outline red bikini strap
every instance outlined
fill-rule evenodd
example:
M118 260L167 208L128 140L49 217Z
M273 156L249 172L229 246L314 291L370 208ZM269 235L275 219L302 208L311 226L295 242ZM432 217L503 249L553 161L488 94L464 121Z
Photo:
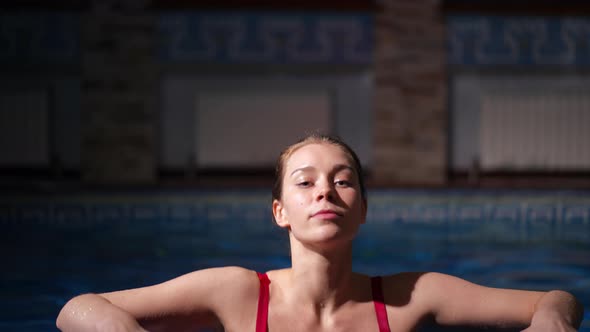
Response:
M259 294L257 315L256 324L256 332L266 332L267 330L268 313L269 297L269 287L270 281L268 277L265 273L261 273L257 272L258 277L260 282Z
M382 280L380 276L376 276L371 278L372 293L373 297L373 301L377 318L379 329L380 332L390 332L386 308L384 303L384 299L382 289Z

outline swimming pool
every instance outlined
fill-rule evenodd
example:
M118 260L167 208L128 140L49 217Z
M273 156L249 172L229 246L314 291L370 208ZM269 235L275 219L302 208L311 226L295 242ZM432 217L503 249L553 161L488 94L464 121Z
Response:
M287 235L272 223L270 211L270 194L266 191L241 189L217 191L89 192L51 194L4 194L0 196L1 257L3 266L0 282L0 331L55 331L54 322L59 309L68 299L76 294L142 286L160 282L196 269L217 266L238 265L260 271L289 266ZM590 191L499 191L467 190L371 190L369 194L368 222L362 227L354 248L354 270L373 275L412 270L425 270L449 273L487 286L546 290L557 288L570 291L582 301L587 311L581 331L590 332Z

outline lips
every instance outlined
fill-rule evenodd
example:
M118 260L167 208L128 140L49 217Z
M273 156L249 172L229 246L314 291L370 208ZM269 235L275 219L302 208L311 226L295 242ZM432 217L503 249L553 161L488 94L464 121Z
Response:
M316 212L311 216L313 217L323 219L332 219L337 218L342 216L342 214L337 212L333 210L328 209L324 209Z

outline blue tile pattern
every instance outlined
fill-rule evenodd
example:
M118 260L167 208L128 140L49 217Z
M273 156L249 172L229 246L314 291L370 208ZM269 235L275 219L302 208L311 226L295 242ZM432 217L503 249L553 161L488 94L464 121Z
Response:
M158 19L158 56L161 63L278 64L357 64L367 65L373 63L375 20L373 14L351 13L226 12L172 12L160 13ZM584 67L590 65L590 17L531 16L509 17L498 16L450 15L446 17L448 30L448 63L454 65L481 66L517 65L522 66L567 66ZM31 65L76 64L80 62L80 17L78 13L68 12L14 12L0 14L0 65L22 64Z
M530 65L585 66L590 65L590 18L582 17L513 17L491 16L457 16L447 16L448 28L449 63L456 65Z
M0 13L0 64L27 64L31 65L66 64L74 64L78 62L80 56L79 51L80 47L79 42L80 24L78 14L62 12L10 12Z
M241 12L179 12L160 14L159 29L161 43L160 56L163 62L248 63L337 63L368 64L372 62L373 37L373 16L368 14L325 14L303 13Z

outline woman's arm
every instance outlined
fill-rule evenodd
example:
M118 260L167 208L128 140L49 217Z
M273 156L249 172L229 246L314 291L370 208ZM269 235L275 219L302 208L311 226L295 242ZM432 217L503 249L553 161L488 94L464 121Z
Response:
M73 298L63 307L57 319L56 325L63 331L144 331L143 328L153 331L176 331L193 330L197 327L216 326L221 319L240 315L244 308L256 303L258 292L258 279L253 271L235 267L200 270L157 285L102 294L86 294Z
M416 295L426 310L432 314L438 324L445 325L492 326L501 327L529 327L526 331L574 331L581 323L583 309L579 302L569 293L561 291L541 292L493 288L477 285L456 277L438 273L426 273L419 278L416 283Z

